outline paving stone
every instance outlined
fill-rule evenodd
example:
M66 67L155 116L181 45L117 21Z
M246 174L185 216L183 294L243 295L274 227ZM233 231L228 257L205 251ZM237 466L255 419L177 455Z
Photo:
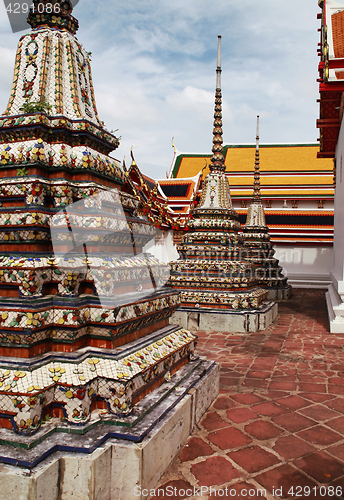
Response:
M326 386L325 384L307 383L301 383L300 381L299 385L299 389L300 391L309 392L322 393L326 392Z
M336 458L331 456L324 451L319 451L301 458L293 462L293 464L304 471L309 475L321 483L327 483L331 480L336 479L343 475L344 469L344 463Z
M253 379L248 378L246 377L244 382L241 384L246 388L255 388L266 389L268 386L269 382L265 380Z
M328 387L328 392L335 395L344 395L344 386L341 386L329 384Z
M300 457L313 452L317 450L313 446L301 439L295 436L289 435L278 439L272 449L283 457L288 459Z
M211 430L219 429L225 427L229 427L230 423L224 421L218 413L214 412L210 412L206 414L206 415L201 421L201 425L208 431L213 431Z
M233 399L226 397L218 397L214 404L212 406L213 409L220 410L226 410L238 406L237 403L234 402Z
M326 449L327 452L332 455L338 458L344 462L344 444L339 445L335 446ZM343 476L344 474L344 467L343 469Z
M182 453L178 456L182 463L183 462L193 460L199 456L203 456L212 455L214 452L208 443L207 443L202 439L198 437L190 437L183 449Z
M264 401L264 399L252 393L244 393L240 394L236 394L230 397L239 403L245 405L250 405Z
M334 396L330 394L321 394L305 392L304 393L300 393L300 396L304 397L304 398L312 400L314 402L322 402L330 400L334 398Z
M240 472L232 466L232 464L225 458L221 456L211 457L206 460L193 465L190 470L197 480L200 486L215 486L224 484L235 478L241 476Z
M274 454L270 453L258 446L254 446L233 452L228 453L227 455L249 473L258 472L281 462Z
M274 416L283 414L288 412L288 410L280 406L279 406L273 402L268 402L260 404L254 406L256 412L266 416Z
M316 483L288 464L284 464L257 476L255 476L255 480L273 494L282 498L292 497L288 493L291 487L299 486L303 488L308 485L311 488L315 487Z
M334 399L333 399L330 401L328 401L325 403L328 407L333 409L344 414L344 398L339 397Z
M290 396L282 398L276 400L276 404L277 403L291 410L296 410L310 405L311 403L303 398L300 397L296 395L292 395L294 396Z
M245 427L245 431L249 434L257 439L261 440L265 440L274 438L280 435L283 431L271 423L263 420L259 420L248 424Z
M275 417L271 418L274 422L290 432L296 432L308 428L317 424L318 423L297 413L288 413L288 414Z
M247 373L247 377L250 378L266 379L270 377L271 375L271 371L255 371L251 370Z
M274 391L270 390L266 392L262 392L262 396L266 398L267 399L275 400L276 399L282 398L289 395L289 392L281 391Z
M326 421L326 426L327 426L339 433L343 435L344 435L344 416L343 416L336 418L327 422Z
M165 483L160 486L155 488L157 494L150 497L153 499L160 500L184 500L186 494L182 494L187 490L194 491L194 489L192 485L184 480L173 480ZM176 491L176 494L171 495L171 491ZM158 489L160 490L159 495L158 494Z
M219 499L220 498L232 498L238 500L245 500L250 499L256 500L258 499L263 500L267 498L263 495L263 491L255 486L251 484L244 482L240 482L227 487L227 492L225 489L222 495L223 488L211 493L208 498L210 499L215 498Z
M295 391L297 388L297 384L296 382L284 381L274 381L270 383L269 388L273 390L279 389L280 390Z
M227 418L231 420L236 423L243 423L258 417L257 413L247 408L233 408L235 409L231 409L226 412Z
M318 404L304 409L298 410L300 411L298 412L307 417L309 417L320 422L321 421L329 420L330 419L339 416L338 412L335 411L330 409L325 406Z
M252 443L252 439L244 434L239 430L232 427L228 427L228 428L213 432L206 437L211 442L216 445L223 450L227 450L233 448L235 448Z
M318 445L327 445L335 443L343 439L343 437L339 434L321 425L317 425L309 429L298 432L297 435L310 443Z

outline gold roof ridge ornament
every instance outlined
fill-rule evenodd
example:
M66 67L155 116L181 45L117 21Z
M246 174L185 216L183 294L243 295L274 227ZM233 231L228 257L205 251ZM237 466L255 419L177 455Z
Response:
M137 165L133 154L133 145L131 146L131 150L130 152L132 160L132 164L130 165L135 166Z

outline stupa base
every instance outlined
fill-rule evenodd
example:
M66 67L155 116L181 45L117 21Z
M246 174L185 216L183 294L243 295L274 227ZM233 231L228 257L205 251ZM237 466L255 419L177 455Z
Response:
M248 309L236 310L230 309L226 310L222 309L208 309L181 307L174 312L170 318L170 323L174 324L178 324L185 328L186 327L193 332L200 331L210 331L239 333L254 332L267 329L277 317L278 313L278 306L276 302L270 301L266 301L255 309Z
M192 361L180 370L168 381L142 400L135 411L140 412L141 418L132 428L129 422L115 425L102 421L94 415L91 423L75 432L58 421L45 424L35 436L18 436L5 429L0 430L0 484L3 497L9 500L35 500L39 498L48 498L52 500L68 500L77 492L77 498L93 498L99 500L131 500L135 498L143 500L148 496L147 490L154 488L168 466L186 441L193 428L216 397L219 391L219 365L202 357Z
M268 294L267 298L270 300L278 301L290 299L292 294L292 287L291 285L287 285L283 287L270 288L266 288L267 291L268 289Z

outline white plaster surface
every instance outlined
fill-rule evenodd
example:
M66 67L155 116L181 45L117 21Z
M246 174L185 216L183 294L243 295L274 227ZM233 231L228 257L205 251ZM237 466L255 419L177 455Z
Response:
M333 267L333 248L329 245L319 244L315 246L305 246L299 245L296 247L281 244L274 247L276 251L275 257L278 259L280 264L283 268L283 273L288 279L288 283L295 287L310 288L326 288L330 280L330 271Z
M186 310L179 308L170 318L170 324L178 324L193 332L202 331L207 331L230 332L236 333L255 332L260 330L264 330L277 318L278 306L275 302L269 302L268 306L258 312L255 310L251 312L236 312L232 311L216 312L203 310L195 311Z
M166 422L161 422L158 427L154 430L147 440L143 442L142 449L142 487L149 489L154 488L157 483L169 465L185 443L191 432L193 425L191 419L192 399L192 395L186 395L174 409Z
M333 253L334 251L333 267L331 267L331 284L326 295L327 304L330 323L330 331L334 333L344 333L344 204L343 202L344 196L344 125L342 120L336 150L336 184L334 202L334 238Z

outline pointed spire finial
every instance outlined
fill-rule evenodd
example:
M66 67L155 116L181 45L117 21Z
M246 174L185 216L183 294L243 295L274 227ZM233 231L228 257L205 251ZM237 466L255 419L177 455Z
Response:
M260 187L260 166L259 145L259 114L257 117L257 122L256 143L255 162L254 183L253 201L258 202L260 202L261 198Z
M225 170L223 151L223 141L222 137L223 133L222 128L222 105L221 82L221 34L218 37L218 54L217 58L216 81L215 106L214 118L213 139L213 146L212 150L213 154L209 168L211 172L224 172Z
M133 152L133 146L131 146L131 150L130 152L132 160L132 166L136 166L136 164Z
M216 69L217 77L216 88L219 89L221 89L221 71L222 73L221 64L221 35L218 35L218 47L217 66L217 71Z

